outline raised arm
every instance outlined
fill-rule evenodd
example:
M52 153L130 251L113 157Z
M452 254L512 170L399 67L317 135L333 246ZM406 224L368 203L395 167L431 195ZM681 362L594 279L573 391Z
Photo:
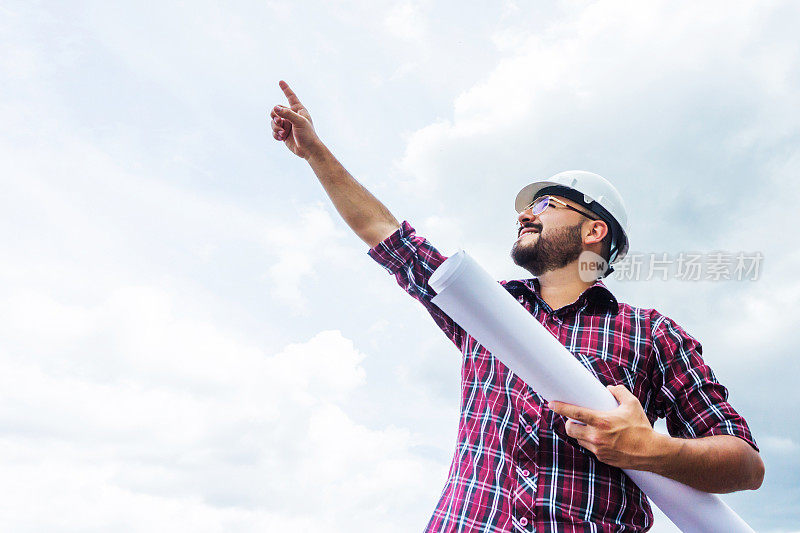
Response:
M282 141L294 154L307 160L338 212L354 232L371 248L396 231L401 226L391 212L347 171L322 142L316 134L310 114L286 82L281 80L279 85L288 99L289 107L277 105L271 110L273 138Z

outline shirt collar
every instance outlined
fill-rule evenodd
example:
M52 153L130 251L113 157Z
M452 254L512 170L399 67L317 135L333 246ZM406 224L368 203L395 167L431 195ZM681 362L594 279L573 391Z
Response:
M619 308L617 299L602 281L598 279L590 286L586 288L573 305L580 306L585 301L596 309L603 310L609 310L616 314ZM528 278L530 279L517 280L532 292L541 300L540 283L537 278Z

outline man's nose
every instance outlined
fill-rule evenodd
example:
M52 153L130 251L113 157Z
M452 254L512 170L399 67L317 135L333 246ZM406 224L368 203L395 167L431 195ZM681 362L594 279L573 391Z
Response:
M532 214L532 207L528 207L528 208L524 210L518 214L518 224L521 226L525 224L534 220L538 216Z

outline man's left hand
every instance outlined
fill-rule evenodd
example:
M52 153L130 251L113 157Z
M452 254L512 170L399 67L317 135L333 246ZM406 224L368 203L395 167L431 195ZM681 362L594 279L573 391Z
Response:
M568 418L566 425L567 434L577 440L579 444L594 454L600 461L616 467L643 470L647 470L657 452L657 440L660 435L652 427L638 399L623 385L607 386L620 405L612 411L601 411L580 407L562 402L552 401L548 405L553 411Z

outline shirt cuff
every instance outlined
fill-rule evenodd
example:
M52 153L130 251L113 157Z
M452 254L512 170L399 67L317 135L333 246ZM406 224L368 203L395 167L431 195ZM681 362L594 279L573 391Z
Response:
M738 425L731 429L727 428L722 425L717 425L707 431L703 434L697 437L704 437L716 435L726 435L738 437L748 443L756 452L760 452L759 448L749 429L745 429Z
M404 220L399 228L393 233L368 251L368 255L386 269L389 273L394 274L405 265L412 260L417 250L417 246L414 229L408 222Z

